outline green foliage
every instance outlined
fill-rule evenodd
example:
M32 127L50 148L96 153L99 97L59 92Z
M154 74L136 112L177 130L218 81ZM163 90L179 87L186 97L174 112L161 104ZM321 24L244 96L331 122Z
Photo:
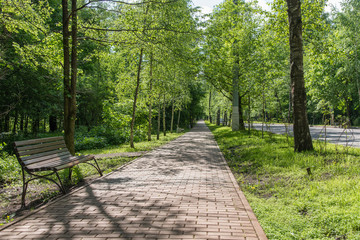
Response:
M5 183L10 183L13 181L20 179L21 175L21 168L15 156L12 156L2 149L7 145L5 143L1 143L3 144L0 144L0 185L7 184Z
M212 131L228 163L235 175L243 192L244 192L269 239L359 239L360 235L360 211L359 176L360 164L358 160L360 153L358 149L345 149L341 146L331 145L325 154L320 152L322 142L315 144L316 152L295 153L292 147L288 144L285 136L268 134L263 139L256 131L252 131L250 136L247 132L233 132L227 127L218 127L208 124ZM307 171L308 167L311 172L310 176Z

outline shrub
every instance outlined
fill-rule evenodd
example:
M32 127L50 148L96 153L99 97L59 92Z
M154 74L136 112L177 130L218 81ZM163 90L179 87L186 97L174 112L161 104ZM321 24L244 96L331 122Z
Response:
M10 183L14 181L15 180L21 179L21 168L15 156L10 155L3 149L7 146L5 145L7 144L4 143L0 144L0 185L1 185L5 183Z

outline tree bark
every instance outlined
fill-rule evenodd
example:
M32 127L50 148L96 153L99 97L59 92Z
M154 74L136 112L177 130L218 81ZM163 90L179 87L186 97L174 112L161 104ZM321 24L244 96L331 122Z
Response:
M14 135L17 131L18 117L18 110L15 111L15 115L14 122L12 132Z
M74 138L75 134L76 108L76 93L77 71L77 0L72 0L71 9L71 35L69 29L69 19L68 0L62 0L63 16L63 40L64 64L63 64L64 82L64 138L68 149L71 154L75 155L75 149ZM70 36L71 38L71 62L70 59ZM70 76L70 71L71 73L71 79Z
M20 117L20 131L23 132L24 128L24 114L22 113Z
M174 100L172 100L172 110L171 119L171 123L170 132L173 133L173 128L174 114Z
M240 120L239 111L240 113L239 106L239 93L238 89L239 69L239 57L237 53L234 53L235 59L235 61L233 67L233 79L232 83L233 87L233 91L232 96L233 96L232 115L232 131L238 131L240 128ZM236 44L236 43L237 42L233 43Z
M153 81L152 77L153 59L153 55L151 52L150 61L150 69L149 73L150 77L149 88L149 107L148 124L148 141L151 141L151 137L152 123L152 81Z
M210 123L212 123L211 108L211 90L210 88L209 95L209 119Z
M165 137L166 135L166 97L164 93L163 111L163 133Z
M54 115L50 115L49 118L49 124L50 132L54 132L57 131L57 117Z
M229 116L229 120L228 125L229 127L232 126L232 112L230 112Z
M293 118L294 124L293 128L294 134L294 151L299 152L310 150L313 150L313 146L308 123L306 105L306 93L304 80L303 63L303 50L302 31L301 8L300 0L287 0L289 23L289 31L290 35L289 39L290 49L290 67L291 85L293 101Z
M232 122L231 127L232 125L232 131L236 131L240 130L240 120L239 111L240 113L239 106L239 80L240 74L239 63L239 54L237 44L237 40L235 40L232 47L232 54L234 58L234 61L232 71L233 74L232 79L232 88L233 86L232 94L233 98L232 105ZM238 5L238 0L233 0L234 5ZM235 10L234 13L236 15L239 13Z
M134 148L134 128L136 112L136 108L137 100L140 84L140 79L141 69L143 54L143 48L141 48L140 53L138 66L137 77L136 90L135 88L133 107L131 124L130 137L130 147L133 148Z
M240 96L238 96L238 107L239 113L238 111L239 121L239 130L245 130L244 116L243 112L242 103L242 97Z
M220 126L220 116L221 112L220 109L218 109L216 119L216 125L219 126Z
M249 103L248 108L248 130L250 136L251 130L251 97L249 93L248 98Z
M160 97L161 99L161 94L159 94L159 98L158 111L158 119L157 134L157 140L159 140L160 133L161 119L161 104Z
M33 136L37 136L38 132L39 132L39 128L40 122L39 116L35 116L37 117L34 119L32 119L32 133L35 135Z
M181 110L179 110L178 114L177 127L178 130L180 122Z
M278 94L276 90L275 95L275 96L277 100L278 105L277 110L277 123L279 123L282 118L281 109L281 102Z
M160 134L161 118L161 100L160 102L161 97L161 93L159 93L159 98L158 102L159 100L158 113L158 125L156 133L156 139L159 140L160 138Z
M26 134L27 136L28 130L28 122L29 118L26 114L25 118L24 129L25 136Z

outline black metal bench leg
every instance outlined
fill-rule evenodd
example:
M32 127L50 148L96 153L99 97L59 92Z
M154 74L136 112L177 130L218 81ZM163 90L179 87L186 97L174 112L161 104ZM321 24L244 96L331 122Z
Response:
M66 191L60 177L57 171L55 171L55 173L59 181L60 185L60 189L64 195L66 192Z
M21 205L21 209L25 208L25 199L28 183L29 182L26 182L24 169L22 168L23 184L22 200Z
M70 167L69 170L69 183L71 183L72 175L72 167Z
M96 166L96 168L100 175L101 176L103 176L101 169L100 169L98 164L95 158L94 159Z

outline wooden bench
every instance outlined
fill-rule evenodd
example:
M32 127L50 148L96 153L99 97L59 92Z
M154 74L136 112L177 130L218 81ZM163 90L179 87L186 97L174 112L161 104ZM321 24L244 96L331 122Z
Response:
M96 168L96 169L102 177L102 172L94 156L92 155L72 156L65 145L64 137L60 136L61 137L53 137L20 141L15 142L14 145L15 153L22 168L23 184L22 203L21 207L25 208L25 199L28 183L33 180L40 178L44 178L55 183L64 194L66 191L58 173L58 171L69 167L69 180L71 180L72 167L80 163L86 163ZM48 177L54 174L57 176L59 183ZM28 180L26 180L25 171L32 177ZM37 174L44 171L49 171L44 174ZM95 164L89 163L90 160L94 160Z

